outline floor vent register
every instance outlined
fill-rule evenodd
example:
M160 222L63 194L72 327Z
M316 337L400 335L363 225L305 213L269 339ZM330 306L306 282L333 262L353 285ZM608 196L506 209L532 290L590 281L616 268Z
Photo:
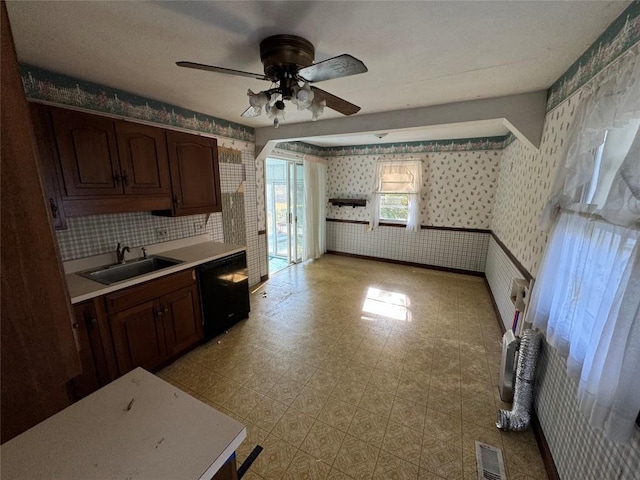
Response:
M475 441L476 449L477 468L478 474L478 480L507 480L502 453L501 449L494 447L490 445Z

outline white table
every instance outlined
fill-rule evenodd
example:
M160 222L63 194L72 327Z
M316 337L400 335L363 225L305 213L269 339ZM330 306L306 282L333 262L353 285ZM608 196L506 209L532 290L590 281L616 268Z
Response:
M246 437L246 428L236 421L176 388L141 368L137 368L4 444L0 448L2 478L15 480L20 479L103 480L112 479L132 480L137 479L170 480L211 479Z

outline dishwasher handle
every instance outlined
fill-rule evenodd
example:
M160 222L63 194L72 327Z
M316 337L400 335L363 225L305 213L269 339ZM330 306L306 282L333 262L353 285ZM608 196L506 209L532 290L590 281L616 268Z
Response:
M246 256L245 252L241 252L232 255L211 261L203 264L198 267L199 272L204 272L226 266L233 265L238 268L246 268Z

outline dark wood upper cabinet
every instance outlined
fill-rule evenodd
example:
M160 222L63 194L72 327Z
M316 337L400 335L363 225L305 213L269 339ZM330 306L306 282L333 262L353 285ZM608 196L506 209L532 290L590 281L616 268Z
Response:
M172 131L167 131L166 133L173 193L173 215L188 215L213 212L218 212L222 211L217 145L216 139Z
M61 174L57 158L57 152L51 124L51 120L48 107L40 104L29 103L29 107L31 119L34 127L35 141L37 148L39 166L42 174L43 187L50 214L50 218L55 229L58 230L67 228L65 212L62 199L60 178Z
M138 211L171 210L171 183L164 129L67 109L42 106L37 106L50 112L50 137L56 159L52 160L60 174L59 187L66 216Z
M34 104L31 109L37 113L40 133L39 138L44 175L51 206L53 220L57 228L64 228L64 217L120 212L151 211L159 215L174 216L218 212L222 211L217 142L215 139L62 108Z
M121 170L121 179L125 194L134 195L163 194L169 195L171 191L169 169L165 139L165 132L161 129L144 125L127 122L116 122L116 132Z
M51 112L66 194L67 197L88 196L99 196L122 195L123 191L114 120L104 117L68 110L56 108L51 108Z

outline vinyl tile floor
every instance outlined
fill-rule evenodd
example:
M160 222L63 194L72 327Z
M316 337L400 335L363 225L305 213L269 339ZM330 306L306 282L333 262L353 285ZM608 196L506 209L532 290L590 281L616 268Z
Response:
M502 334L483 278L326 254L318 260L297 265L277 273L251 295L251 316L220 336L199 347L162 370L157 375L246 425L247 437L237 452L239 466L258 443L264 449L243 480L318 479L476 479L475 440L501 448L509 480L548 478L532 431L503 433L495 427L497 408L511 408L500 401L497 388Z

